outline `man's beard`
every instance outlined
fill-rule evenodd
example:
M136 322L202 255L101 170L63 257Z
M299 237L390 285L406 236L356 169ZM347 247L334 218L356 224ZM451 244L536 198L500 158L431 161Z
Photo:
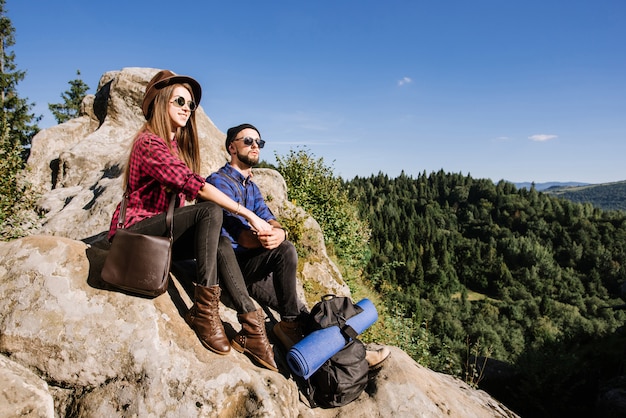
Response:
M256 158L252 157L250 157L246 154L242 154L238 152L237 154L237 158L242 162L246 164L251 167L255 166L258 162L259 158L258 155Z

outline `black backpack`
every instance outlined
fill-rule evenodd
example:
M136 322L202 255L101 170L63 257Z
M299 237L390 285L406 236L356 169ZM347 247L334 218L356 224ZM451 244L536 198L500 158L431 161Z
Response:
M369 365L365 357L366 351L364 344L356 338L357 334L353 328L346 324L346 320L359 313L363 310L360 306L353 304L350 298L327 295L312 308L308 328L308 333L332 326L339 326L346 341L346 346L329 359L314 373L307 380L308 387L306 395L311 407L337 407L345 405L358 398L368 384Z

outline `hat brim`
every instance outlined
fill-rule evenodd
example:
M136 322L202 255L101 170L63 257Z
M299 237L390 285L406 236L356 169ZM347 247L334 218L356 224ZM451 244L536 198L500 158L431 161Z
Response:
M160 82L155 83L154 88L161 89L167 86L175 84L180 84L187 83L191 86L193 94L193 98L196 104L200 104L202 92L200 84L194 79L190 77L182 75L177 75L158 81Z
M164 72L171 74L158 81L148 85L142 104L142 110L146 119L150 118L152 102L156 96L158 91L170 85L188 83L191 87L194 101L199 105L202 94L202 90L200 84L194 79L188 76L182 75L177 75L168 70L164 70L156 75L155 78Z

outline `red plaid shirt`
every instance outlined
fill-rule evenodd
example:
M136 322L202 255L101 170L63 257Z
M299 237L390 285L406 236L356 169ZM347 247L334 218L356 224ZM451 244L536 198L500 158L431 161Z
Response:
M200 175L193 173L179 157L176 140L172 140L172 151L170 152L164 139L148 131L142 131L133 146L129 162L129 179L127 190L129 197L126 213L124 227L129 227L142 220L156 215L166 211L169 203L170 190L179 194L178 203L181 207L185 200L194 200L205 181ZM117 228L120 205L118 204L111 221L108 237L110 240L114 235Z

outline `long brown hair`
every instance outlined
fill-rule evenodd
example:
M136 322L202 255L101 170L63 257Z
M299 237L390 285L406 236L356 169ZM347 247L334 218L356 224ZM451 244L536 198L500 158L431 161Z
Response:
M164 139L171 153L172 151L171 143L169 139L172 130L172 126L168 111L169 102L174 90L177 86L181 86L187 89L190 93L193 101L195 100L191 86L186 83L169 85L159 90L154 100L150 119L146 122L138 132L133 140L131 147L131 151L126 165L124 185L126 189L128 184L130 156L135 143L142 132L147 130ZM198 133L196 123L195 112L191 112L188 122L184 127L176 129L175 136L178 147L178 156L188 167L193 173L199 173L201 168Z

